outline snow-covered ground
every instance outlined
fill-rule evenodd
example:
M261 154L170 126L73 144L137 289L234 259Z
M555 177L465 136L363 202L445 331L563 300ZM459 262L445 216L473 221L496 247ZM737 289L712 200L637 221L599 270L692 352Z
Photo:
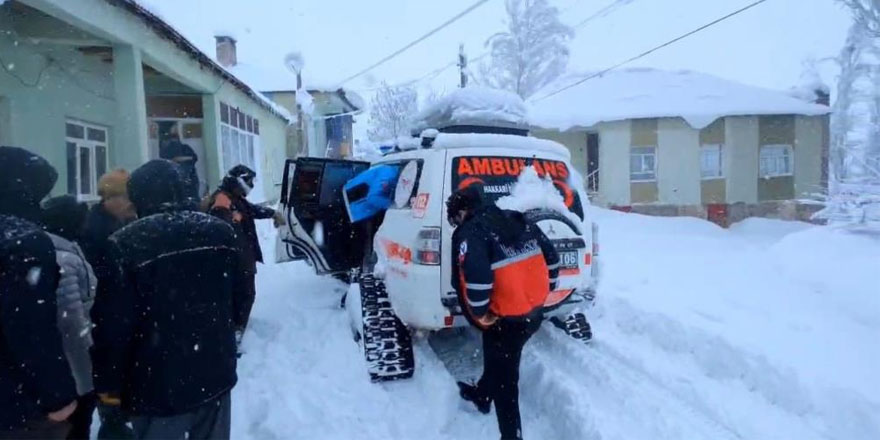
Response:
M875 372L880 360L880 281L880 238L798 223L753 219L724 230L704 221L685 218L660 218L593 210L601 229L603 276L596 307L590 312L596 338L590 346L582 346L547 324L527 346L523 357L521 388L525 438L538 439L880 439L880 383ZM345 286L331 279L316 277L305 264L263 265L258 276L258 297L239 370L241 379L233 394L233 437L271 439L483 439L498 438L495 417L478 414L459 401L453 377L440 360L450 353L435 352L424 335L415 337L417 370L413 380L382 384L369 383L361 352L352 339L346 313L337 306ZM461 344L460 360L478 372L475 335L468 332L449 338ZM271 230L260 230L267 247L271 245Z

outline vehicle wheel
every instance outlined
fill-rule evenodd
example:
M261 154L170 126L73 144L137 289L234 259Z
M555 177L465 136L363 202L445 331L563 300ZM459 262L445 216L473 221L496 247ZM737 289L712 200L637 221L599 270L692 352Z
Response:
M362 341L369 374L372 381L376 382L410 378L414 371L414 356L411 336L407 328L394 313L383 282L377 279L371 274L361 275L359 280L361 296L361 307L363 322Z
M583 313L578 312L567 316L563 319L556 317L551 318L551 322L557 327L573 338L586 343L591 341L593 335L592 334L591 326Z

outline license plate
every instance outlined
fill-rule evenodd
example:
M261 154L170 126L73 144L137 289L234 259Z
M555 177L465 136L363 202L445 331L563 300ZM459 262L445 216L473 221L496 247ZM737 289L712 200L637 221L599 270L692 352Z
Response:
M563 251L559 252L560 260L560 269L575 269L579 268L579 255L578 251Z

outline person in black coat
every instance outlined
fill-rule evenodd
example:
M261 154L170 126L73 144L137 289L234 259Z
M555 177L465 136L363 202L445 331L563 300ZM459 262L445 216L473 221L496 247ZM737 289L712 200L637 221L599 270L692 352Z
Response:
M199 197L199 187L200 183L196 167L198 161L198 157L194 150L188 145L183 143L176 139L172 139L163 143L160 147L159 156L163 159L171 160L179 165L184 175L186 192L188 196L197 201Z
M107 173L99 179L98 188L100 202L92 206L88 214L80 242L83 252L91 265L98 281L96 293L96 297L107 296L111 279L112 265L108 260L110 243L109 236L137 217L128 195L127 186L130 176L125 169L117 169ZM127 425L129 419L118 407L98 402L98 411L101 421L97 436L99 440L124 440L134 438L134 434Z
M56 291L60 276L52 241L35 222L40 218L39 201L49 193L57 178L57 173L43 158L20 148L0 146L0 439L15 438L65 438L70 427L64 422L76 408L76 387L62 347L62 338L57 326Z
M273 219L276 227L284 225L285 221L281 213L271 208L254 205L245 198L253 188L256 175L254 171L243 165L237 165L231 169L223 179L219 188L207 200L205 210L209 213L226 221L235 228L239 246L241 250L240 269L244 274L244 282L246 293L242 306L238 308L240 313L235 319L237 334L237 342L240 343L242 335L246 327L255 298L255 279L257 262L263 263L263 257L256 230L255 219Z
M97 296L92 314L95 324L93 357L96 389L102 401L108 404L118 403L130 414L136 438L228 438L230 419L229 392L236 382L236 353L233 327L234 297L241 291L238 275L238 250L233 229L223 221L195 210L189 203L181 170L173 162L159 159L151 161L134 171L128 185L129 195L140 218L110 236L110 258L113 263L112 283L106 296Z

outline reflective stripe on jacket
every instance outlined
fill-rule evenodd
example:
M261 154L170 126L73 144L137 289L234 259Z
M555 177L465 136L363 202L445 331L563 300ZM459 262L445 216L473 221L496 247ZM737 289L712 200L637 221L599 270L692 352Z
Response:
M559 257L551 243L536 224L527 221L520 212L503 211L493 206L481 210L457 229L453 235L453 248L457 254L453 271L453 275L463 308L472 322L490 311L497 316L510 317L526 315L543 305L550 291L555 289L555 282L558 275Z

